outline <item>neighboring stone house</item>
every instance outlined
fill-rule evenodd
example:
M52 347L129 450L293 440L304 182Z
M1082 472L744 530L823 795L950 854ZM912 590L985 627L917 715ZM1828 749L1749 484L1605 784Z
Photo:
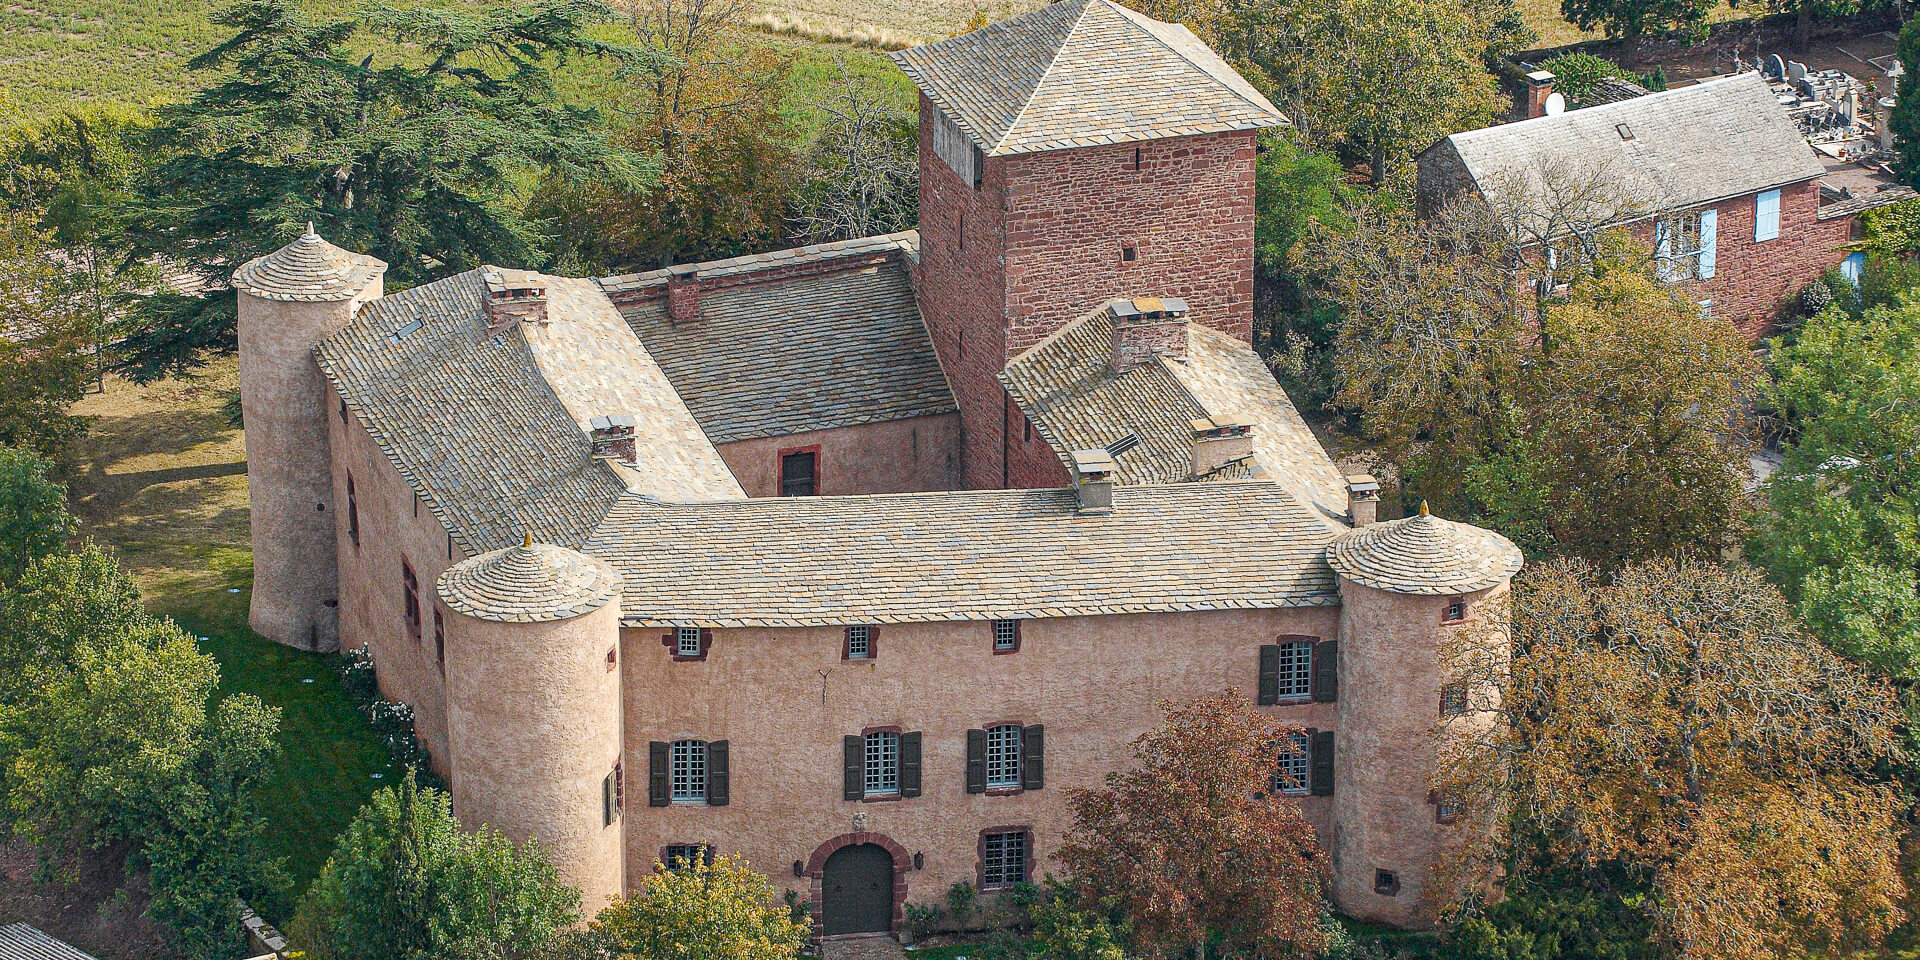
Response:
M1776 315L1804 285L1847 259L1858 213L1873 203L1837 185L1852 165L1824 163L1765 80L1752 72L1458 134L1436 143L1418 157L1418 195L1425 211L1460 193L1487 195L1512 210L1553 210L1565 199L1551 196L1553 182L1580 181L1595 170L1615 188L1601 203L1620 211L1618 221L1654 244L1659 272L1714 315L1726 318L1752 340L1771 334ZM1886 201L1913 194L1901 189L1886 194Z
M256 568L252 623L269 638L312 649L367 644L385 696L405 702L462 818L540 842L595 909L664 860L738 853L811 903L822 935L884 931L958 881L996 891L1045 874L1070 820L1063 797L1129 762L1129 744L1162 721L1158 704L1232 689L1300 729L1299 750L1275 758L1275 790L1295 795L1330 852L1335 900L1350 914L1407 926L1431 919L1430 867L1459 841L1452 807L1429 791L1439 721L1468 702L1441 669L1441 643L1507 644L1506 589L1522 557L1497 534L1429 516L1374 523L1376 483L1341 475L1250 346L1254 131L1285 119L1188 32L1099 0L1067 1L899 56L922 90L922 230L594 281L489 266L383 297L380 263L308 235L236 272Z

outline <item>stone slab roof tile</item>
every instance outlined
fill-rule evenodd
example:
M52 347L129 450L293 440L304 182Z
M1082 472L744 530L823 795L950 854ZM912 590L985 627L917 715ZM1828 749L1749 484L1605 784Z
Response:
M252 295L268 300L326 302L347 300L359 293L374 279L382 275L387 264L373 257L348 251L329 243L314 233L310 227L306 234L274 252L247 262L236 271L232 280L233 286Z
M852 497L775 498L697 505L663 505L628 496L617 505L583 550L612 564L623 575L622 617L629 625L783 626L952 621L1200 610L1260 609L1337 604L1339 598L1324 550L1335 534L1275 483L1239 482L1116 488L1111 515L1080 515L1072 490L1009 490Z
M1362 526L1333 541L1326 549L1328 564L1344 578L1365 586L1396 593L1420 595L1455 595L1487 589L1515 575L1523 564L1522 554L1511 541L1494 531L1430 516L1423 507L1420 515Z
M23 922L0 925L0 960L95 960L92 956Z
M455 611L474 618L498 622L548 622L581 616L600 608L620 594L621 576L604 562L563 547L532 543L529 535L520 545L482 554L453 565L443 573L436 588L439 598Z
M919 238L916 230L867 237L692 264L700 277L711 279L763 271L773 268L830 262L834 260L861 257L898 250L912 258L918 256ZM657 270L606 277L597 282L610 293L660 287L666 284L672 267Z
M1042 9L942 41L890 54L917 86L991 156L1278 126L1288 120L1264 97L1185 27L1159 22L1107 0L1061 0Z

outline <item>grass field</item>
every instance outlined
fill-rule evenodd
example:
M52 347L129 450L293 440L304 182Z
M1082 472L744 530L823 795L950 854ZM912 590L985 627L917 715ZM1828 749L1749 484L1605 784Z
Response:
M376 787L393 779L386 751L342 692L330 660L262 640L245 626L251 573L243 436L221 416L221 402L238 381L234 360L217 361L203 377L142 388L110 379L105 393L86 397L75 412L95 418L71 489L84 534L114 547L122 562L137 577L151 609L175 619L222 665L221 693L250 693L281 709L283 754L265 797L271 854L283 857L300 888L318 872L339 833Z

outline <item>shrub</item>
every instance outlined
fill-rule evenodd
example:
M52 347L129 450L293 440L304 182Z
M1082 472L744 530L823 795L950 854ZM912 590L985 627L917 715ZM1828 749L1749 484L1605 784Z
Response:
M973 885L965 881L960 881L953 884L948 890L946 896L947 907L956 924L964 925L965 920L978 909L978 894Z
M924 905L908 902L905 906L905 922L909 935L915 939L923 938L935 931L943 915L942 908L937 904Z

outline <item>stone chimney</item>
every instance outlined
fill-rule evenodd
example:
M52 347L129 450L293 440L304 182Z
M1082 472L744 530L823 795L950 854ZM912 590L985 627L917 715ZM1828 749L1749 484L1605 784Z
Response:
M1349 498L1349 516L1352 526L1356 528L1374 523L1376 519L1380 487L1378 482L1373 476L1366 474L1346 476Z
M1071 456L1078 513L1088 515L1110 514L1113 510L1113 474L1116 468L1111 454L1102 449L1073 451Z
M1556 76L1551 71L1539 70L1526 74L1527 85L1517 106L1522 120L1545 116L1548 99L1554 91Z
M627 413L594 417L590 422L593 457L617 459L632 466L636 460L635 433L635 419Z
M699 278L698 267L691 265L677 265L668 268L667 301L670 322L677 324L697 321L699 317Z
M1242 423L1231 417L1215 416L1191 420L1192 435L1191 474L1193 479L1203 479L1220 471L1237 462L1245 462L1253 455L1252 424Z
M1108 305L1114 319L1110 366L1114 374L1120 374L1146 363L1156 356L1184 361L1187 351L1187 304L1178 298L1145 298L1132 300L1115 300Z
M487 334L499 332L514 322L547 322L547 286L545 278L530 271L490 267L484 275L487 285L485 310L488 321Z

